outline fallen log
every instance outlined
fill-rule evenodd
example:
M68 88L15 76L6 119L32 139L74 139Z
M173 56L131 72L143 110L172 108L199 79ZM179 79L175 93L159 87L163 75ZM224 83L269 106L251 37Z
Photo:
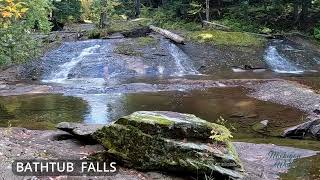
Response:
M173 41L180 44L184 44L185 40L184 38L167 30L157 27L156 27L152 25L150 25L150 29L160 34Z
M204 21L202 21L203 24L208 25L214 28L217 27L220 29L227 30L231 30L231 28L214 22Z

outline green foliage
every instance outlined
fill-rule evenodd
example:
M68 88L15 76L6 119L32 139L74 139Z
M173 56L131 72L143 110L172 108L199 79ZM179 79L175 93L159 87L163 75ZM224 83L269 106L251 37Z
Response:
M87 33L87 35L89 39L95 39L106 38L108 34L106 30L104 29L94 29L92 30Z
M4 16L0 17L0 21L5 22L0 24L0 65L8 65L12 64L23 63L32 58L36 56L39 52L40 43L32 38L32 29L37 25L39 29L45 32L49 31L50 27L50 24L47 19L48 15L47 13L50 8L50 4L49 1L43 0L26 0L22 2L24 6L19 9L24 13L17 16ZM6 6L5 2L1 1L0 3L1 7Z
M107 32L109 33L122 32L126 31L130 31L134 29L143 27L144 26L148 26L150 23L150 19L146 18L141 18L133 21L121 20L114 20L109 23L109 27L107 28Z
M30 34L26 28L28 28L26 25L20 22L21 23L16 23L5 29L1 29L0 32L0 65L7 65L26 62L29 59L37 55L38 51L39 44L34 40L32 38Z
M27 27L32 28L36 25L39 29L40 30L44 32L49 32L51 28L51 24L48 20L48 13L52 7L52 4L47 0L28 0L28 10L25 18Z
M158 8L156 9L144 7L142 9L141 16L144 17L152 17L152 24L163 28L174 30L186 30L191 31L198 30L202 29L200 24L195 22L196 21L189 21L182 19L180 19L178 15L174 10L166 8Z
M319 41L320 41L320 24L314 28L314 37Z
M80 0L63 0L59 1L53 1L54 8L53 11L53 17L57 19L59 23L60 22L62 23L71 22L77 22L81 20L82 9L81 8L81 4Z
M211 132L213 134L209 137L212 139L217 142L228 142L234 137L230 134L232 133L223 125L215 124L215 126ZM224 124L225 120L221 117L216 121L223 122Z
M107 3L106 12L108 13L108 17L112 19L123 20L127 20L129 16L130 17L134 17L135 12L134 11L134 0L108 0ZM97 24L99 23L100 13L102 9L101 6L101 0L93 0L90 6L90 14L88 18L92 21Z

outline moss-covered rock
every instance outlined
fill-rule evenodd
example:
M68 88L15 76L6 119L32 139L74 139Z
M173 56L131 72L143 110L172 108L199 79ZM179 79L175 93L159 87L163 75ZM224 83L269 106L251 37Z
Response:
M158 170L187 173L197 175L215 175L215 177L230 177L235 179L243 177L241 173L242 169L232 144L228 142L214 142L210 139L211 131L215 134L221 133L226 130L219 125L207 122L193 115L170 112L160 112L156 111L150 112L144 111L140 111L124 117L112 124L96 131L93 135L107 150L109 154L127 166L142 170Z

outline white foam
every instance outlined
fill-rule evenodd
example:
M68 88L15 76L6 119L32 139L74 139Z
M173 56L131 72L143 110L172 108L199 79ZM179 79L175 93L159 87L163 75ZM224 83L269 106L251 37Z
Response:
M76 57L71 59L71 61L65 63L59 66L59 71L54 73L52 73L51 77L48 78L50 79L43 80L43 82L60 83L64 83L68 79L68 75L72 69L86 57L94 53L94 50L99 48L101 46L99 45L95 45L84 49L83 50L80 54L80 55Z
M278 52L275 46L269 46L264 57L264 58L266 61L266 62L271 68L274 72L281 73L302 74L300 73L303 73L305 71L301 69L287 60L286 58L281 56Z

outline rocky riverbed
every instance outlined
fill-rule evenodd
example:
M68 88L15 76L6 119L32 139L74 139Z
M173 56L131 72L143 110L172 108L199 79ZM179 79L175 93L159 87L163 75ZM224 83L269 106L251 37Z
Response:
M245 168L244 179L276 179L285 174L293 167L298 159L303 162L306 157L315 156L320 146L316 140L291 140L283 139L282 135L297 138L316 139L319 135L319 83L315 79L319 74L319 67L317 46L303 46L305 40L272 40L260 47L244 47L226 46L189 42L185 45L176 45L156 34L125 38L121 33L112 34L106 39L78 41L86 38L76 33L63 33L66 40L49 51L38 61L1 71L0 94L0 110L1 126L6 127L0 129L1 137L1 154L4 179L22 179L18 177L14 177L9 169L12 161L17 158L23 159L42 158L83 159L94 153L106 150L100 145L79 141L79 136L72 136L61 131L53 130L56 124L63 121L82 123L89 126L97 124L108 124L127 114L143 110L154 111L158 110L191 113L213 123L222 123L231 130L236 140L243 141L233 143ZM181 179L188 178L162 172L142 172L122 167L118 174L110 179ZM318 175L316 162L309 170L303 177L313 177ZM54 177L58 179L66 179L69 177ZM220 115L226 120L221 122ZM282 144L293 147L278 146ZM261 126L256 130L257 124ZM290 170L287 176L292 174Z

